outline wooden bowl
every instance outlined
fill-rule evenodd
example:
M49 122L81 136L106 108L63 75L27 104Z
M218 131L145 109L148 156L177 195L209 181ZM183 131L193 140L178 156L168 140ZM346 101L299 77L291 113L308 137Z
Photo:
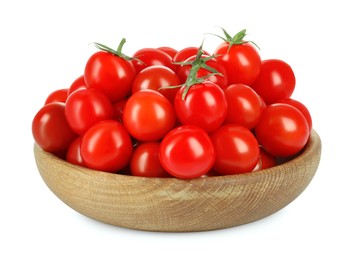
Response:
M309 141L304 150L298 157L276 167L247 174L241 174L229 176L208 177L186 180L171 178L149 178L115 174L92 170L67 163L51 154L44 151L35 144L34 149L37 166L44 181L54 194L70 207L84 215L105 223L137 230L177 232L200 231L220 229L236 226L258 220L274 213L286 206L302 193L314 176L319 164L321 151L321 141L316 131L313 130Z

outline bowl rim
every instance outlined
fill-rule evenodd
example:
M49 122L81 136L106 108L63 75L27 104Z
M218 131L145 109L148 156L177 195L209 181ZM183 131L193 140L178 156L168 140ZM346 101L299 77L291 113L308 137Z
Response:
M125 181L147 181L154 180L152 181L171 182L187 182L195 184L199 182L203 182L208 180L225 181L237 180L243 178L249 177L251 178L255 177L259 177L268 173L271 173L273 170L280 171L285 168L286 164L297 164L304 160L308 157L312 157L313 153L316 149L316 146L321 146L321 141L320 137L316 131L312 129L309 139L302 151L301 151L295 156L287 161L272 167L260 170L250 172L234 174L230 175L223 175L207 176L189 179L185 179L173 177L164 178L160 177L153 177L135 176L128 174L108 172L97 170L91 169L87 167L77 165L70 163L63 159L55 155L40 148L38 144L34 143L34 147L35 153L40 151L44 155L57 163L63 164L66 166L73 168L81 174L97 177L98 176L103 176L106 178L112 177L114 179L118 178Z
M307 144L298 156L282 164L269 168L248 173L243 173L231 175L202 177L190 179L142 177L94 170L70 163L56 156L41 149L38 145L34 143L34 153L39 172L49 189L62 201L76 211L88 217L104 223L136 230L172 232L186 232L216 230L246 224L266 217L280 210L286 206L301 194L309 184L316 172L319 164L321 152L321 141L317 132L313 130ZM145 198L144 194L149 194Z

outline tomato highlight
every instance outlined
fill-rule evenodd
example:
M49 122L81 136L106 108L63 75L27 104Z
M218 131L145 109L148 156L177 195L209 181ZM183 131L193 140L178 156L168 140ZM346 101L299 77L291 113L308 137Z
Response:
M223 36L218 36L222 41L212 53L203 49L204 42L198 47L187 46L179 50L167 45L155 48L141 48L129 57L121 51L127 39L122 38L116 50L100 43L93 43L99 49L88 58L84 65L84 73L76 77L71 84L49 93L44 104L35 115L32 122L32 132L35 142L44 150L54 154L72 164L106 172L128 174L136 177L189 179L202 177L207 178L224 175L247 174L279 165L299 155L308 142L312 129L312 117L306 105L292 97L297 83L294 71L286 61L275 59L262 59L257 45L253 42L245 39L247 35L245 29L232 36L222 28Z

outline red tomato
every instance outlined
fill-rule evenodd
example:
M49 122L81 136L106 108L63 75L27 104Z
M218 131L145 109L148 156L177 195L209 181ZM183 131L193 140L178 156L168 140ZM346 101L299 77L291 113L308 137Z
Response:
M98 51L89 58L86 64L85 69L84 76L87 89L88 88L94 88L102 92L113 102L117 101L125 97L130 94L132 83L135 77L135 71L131 62L115 55L111 53L103 51Z
M124 168L129 162L133 149L130 137L123 125L113 120L106 120L98 123L91 127L83 136L81 146L81 155L86 166L92 169L110 172L116 172Z
M158 91L168 99L172 103L177 92L179 88L172 88L158 89L162 87L176 86L180 85L180 81L176 73L168 67L164 66L157 65L153 65L143 69L138 74L133 82L132 91L133 94L138 91L144 89L150 89Z
M121 100L120 100L114 103L113 102L114 115L114 119L122 123L123 121L123 113L125 105L128 99L126 98Z
M166 53L165 52L158 49L152 48L143 48L134 53L133 57L137 59L132 60L133 65L137 73L141 71L143 69L150 66L155 65L160 65L168 67L174 71L176 70L176 66L172 63L172 58Z
M135 138L140 141L146 142L149 141L157 141L161 139L174 127L176 118L175 117L175 113L172 105L168 99L158 92L153 90L141 90L132 95L128 100L125 106L123 114L123 122L129 133Z
M211 59L204 63L210 67L216 70L219 74L210 76L205 80L213 82L223 89L227 88L228 84L228 77L225 68L214 59ZM177 74L181 82L181 83L185 83L189 75L192 66L190 65L184 65L179 67ZM204 68L200 68L197 73L197 78L199 78L207 76L212 73L212 72ZM190 62L195 60L196 59L196 55L189 58L184 62ZM203 55L202 58L206 58L210 56L207 55Z
M132 155L130 162L130 170L131 174L135 176L150 177L161 177L159 178L167 177L171 177L162 167L158 156L160 143L158 142L146 142L138 145L135 149Z
M262 107L265 108L267 105L261 96L259 96L260 98Z
M71 143L77 136L77 135L70 127L66 119L65 114L65 104L60 102L54 102L43 106L37 113L34 118L32 122L32 133L36 143L44 150L48 152L55 153L65 152L68 148Z
M312 118L309 111L306 106L302 103L294 99L288 98L287 99L283 99L276 102L278 103L282 103L286 104L291 105L296 108L304 115L309 127L309 131L311 132L312 128Z
M251 85L255 80L259 74L261 66L261 59L259 54L255 46L251 43L243 40L246 35L246 30L243 30L231 38L224 29L223 31L225 34L227 39L221 38L226 41L220 44L214 52L217 61L224 66L227 72L228 76L228 84L234 84L239 83L247 85Z
M73 164L81 166L85 166L83 159L81 155L81 148L82 136L79 136L71 143L67 151L66 157L66 161Z
M254 170L255 171L266 169L273 167L277 165L278 165L277 159L276 158L265 151L264 148L260 147L260 150L259 161Z
M98 122L102 120L112 119L114 114L113 108L111 103L107 97L99 91L95 89L80 89L72 93L68 98L66 102L66 107L65 112L67 120L71 128L77 133L81 135L85 133L91 126Z
M187 47L179 51L178 52L174 57L173 60L175 62L183 62L187 60L189 58L193 56L196 56L199 50L199 47ZM202 50L204 55L208 55L210 54L206 51Z
M85 89L86 87L84 75L81 75L81 76L74 80L71 85L69 89L68 94L69 95L75 91L79 89Z
M269 153L274 156L283 157L288 157L293 155L303 149L309 138L309 128L306 119L300 111L290 105L278 103L267 106L263 111L260 120L255 129L256 136L259 142L265 149Z
M250 172L254 169L258 162L259 158L259 146L257 140L250 130L244 127L233 124L228 124L222 126L210 135L216 155L216 159L213 167L216 172L222 175L229 175Z
M60 102L65 103L68 96L68 89L60 89L56 90L51 93L50 93L45 102L45 105L51 103L56 102Z
M174 101L174 107L178 120L183 124L192 124L201 127L208 133L213 131L219 127L225 120L227 109L227 102L223 90L217 85L209 81L205 81L205 82L192 85L186 95L185 99L183 99L183 95L186 90L186 86L183 86L178 92Z
M240 125L250 129L254 128L258 122L260 118L263 109L263 105L261 99L258 95L253 89L246 85L242 84L233 84L227 87L224 91L228 105L228 110L226 118L224 123L232 123Z
M212 143L207 133L201 128L191 125L184 125L174 129L165 136L161 143L159 150L159 156L162 167L168 172L175 177L187 179L200 177L210 171L215 161L215 155Z
M158 47L157 49L162 51L166 53L173 59L174 57L178 52L178 51L171 47L165 46L161 46L163 47Z
M263 98L267 105L274 103L281 99L289 98L293 92L295 87L295 78L294 73L292 69L288 64L283 61L275 59L271 59L262 61L261 71L258 77L255 81L251 86L259 95Z

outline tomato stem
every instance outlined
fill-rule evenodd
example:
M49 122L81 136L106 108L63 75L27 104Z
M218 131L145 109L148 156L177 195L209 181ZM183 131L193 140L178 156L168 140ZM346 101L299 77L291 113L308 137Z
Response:
M124 38L122 38L121 42L119 44L117 49L117 53L122 54L122 50L123 46L126 42L126 39Z
M202 57L204 53L203 50L203 41L200 46L195 59L191 64L191 68L188 76L186 82L182 85L186 87L182 95L182 100L185 100L188 92L193 85L198 84L203 82L208 78L214 75L219 75L223 76L223 75L213 68L207 65L206 62L209 60L214 58L214 56L213 55L206 57ZM202 67L212 73L202 77L197 77L197 73Z
M182 100L185 100L188 92L193 85L198 84L203 82L208 78L214 75L217 75L224 76L215 69L211 67L206 64L207 61L213 59L215 56L212 55L207 57L202 57L204 53L202 47L203 49L203 41L199 48L194 61L184 62L179 62L176 64L183 65L190 65L191 67L189 74L185 82L186 83L180 84L182 85L172 86L162 87L159 89L165 89L169 88L171 89L185 86L185 89L182 95ZM212 73L202 77L197 77L197 73L202 68Z
M117 56L121 58L127 60L131 60L135 58L133 58L128 56L123 53L122 52L123 45L126 43L126 39L124 38L123 37L119 44L117 50L115 50L103 44L95 42L93 43L95 47L103 51L105 51Z
M230 35L225 29L221 27L222 30L225 37L215 34L211 34L213 35L220 38L221 39L229 44L228 52L233 45L237 45L244 44L249 42L256 46L259 50L260 49L258 45L255 42L251 41L247 41L243 39L247 36L246 31L246 29L243 29L233 36Z

